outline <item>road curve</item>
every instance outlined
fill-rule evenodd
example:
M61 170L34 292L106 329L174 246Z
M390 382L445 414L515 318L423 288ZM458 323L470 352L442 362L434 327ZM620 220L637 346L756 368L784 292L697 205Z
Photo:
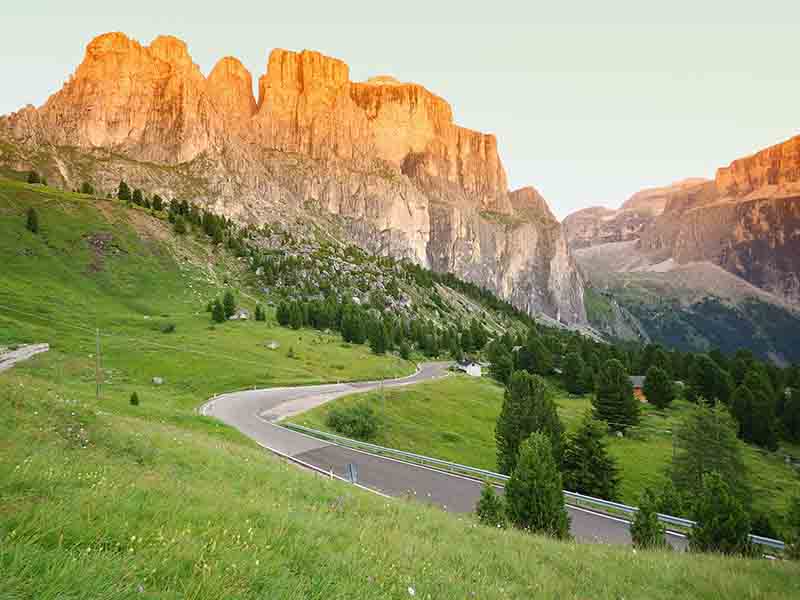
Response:
M391 496L410 496L453 512L472 512L481 492L481 483L464 477L347 448L274 425L277 420L300 413L344 395L377 389L382 382L374 381L241 391L216 396L200 408L202 414L214 417L237 429L263 446L278 453L342 477L346 476L346 466L350 463L357 464L359 483L364 487ZM568 506L571 518L571 530L576 539L583 541L630 544L629 522L579 508ZM416 373L404 378L383 381L384 387L396 387L413 384L446 376L449 363L422 363ZM675 547L685 547L685 539L679 536L668 536Z

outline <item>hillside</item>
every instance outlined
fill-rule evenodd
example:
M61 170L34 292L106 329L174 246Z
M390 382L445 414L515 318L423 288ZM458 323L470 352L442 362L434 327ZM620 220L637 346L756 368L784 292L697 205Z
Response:
M0 279L0 346L48 340L53 350L0 375L0 566L0 596L41 598L262 598L395 598L410 597L485 598L545 596L611 598L633 594L652 598L697 597L789 598L799 590L794 564L643 552L616 547L580 546L514 532L495 531L415 503L381 498L283 464L234 431L194 412L214 392L258 385L283 385L408 373L412 365L392 356L378 357L362 346L345 344L337 334L277 327L270 307L267 322L228 322L212 326L205 302L233 286L240 304L252 309L258 293L247 286L251 270L224 247L211 245L204 234L175 235L166 217L120 203L0 179ZM102 384L100 398L95 397L96 329L100 329ZM25 228L25 212L32 206L38 211L40 230L36 236ZM138 407L128 402L134 390L141 398ZM280 342L276 351L264 346L270 340Z
M245 224L281 223L296 218L312 221L317 213L335 217L348 241L368 251L412 262L440 273L449 273L488 289L530 315L539 314L576 326L585 324L583 287L561 228L539 195L530 186L510 191L495 136L456 125L450 104L420 85L383 77L355 83L345 62L313 51L272 50L258 83L259 99L253 97L252 76L234 57L223 58L206 77L193 62L186 43L171 36L160 36L145 46L121 33L107 33L92 39L72 78L39 108L29 106L0 119L0 167L41 172L49 182L72 190L89 181L102 195L117 189L120 179L168 199L188 200Z
M800 308L752 285L709 261L681 264L660 254L643 252L635 241L597 245L575 250L576 259L587 276L586 304L589 321L597 330L612 338L651 341L686 351L750 349L758 356L783 364L800 361L800 350L795 342L800 336Z

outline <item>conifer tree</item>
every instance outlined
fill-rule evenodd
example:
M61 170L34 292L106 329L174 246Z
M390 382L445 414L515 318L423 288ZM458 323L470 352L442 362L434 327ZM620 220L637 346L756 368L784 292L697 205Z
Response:
M743 383L752 393L751 408L742 427L742 438L746 441L771 450L776 450L778 446L777 430L778 426L776 415L776 401L774 389L768 375L762 370L758 368L752 368L745 376Z
M674 387L670 378L666 371L657 366L652 366L647 372L643 388L643 392L649 403L660 409L663 409L670 405L674 398L675 394Z
M569 537L569 528L570 520L565 507L561 477L552 454L552 444L544 432L536 432L522 442L517 463L506 486L506 508L509 521L516 527L535 533L541 533L562 539Z
M130 405L134 406L138 406L140 402L139 403L139 398L137 392L135 391L131 394L130 399Z
M215 299L212 309L212 318L214 322L221 323L226 320L225 314L225 310L222 304L219 299Z
M227 319L234 315L236 308L236 301L233 292L227 289L223 297L223 306L225 318Z
M690 548L695 551L706 552L716 552L726 554L747 554L752 551L749 542L750 520L740 501L732 494L727 483L717 471L711 471L703 476L701 486L695 504L695 516L696 525L690 530L689 537Z
M789 397L786 401L781 418L786 437L791 441L796 442L800 442L800 387L793 388Z
M122 201L131 201L131 192L129 186L124 180L120 182L117 193L117 198Z
M551 453L559 463L562 455L564 430L556 410L555 404L548 394L545 381L540 377L518 370L513 375L504 396L504 402L497 420L495 432L498 466L501 473L510 474L515 467L520 445L533 432L544 432L551 442Z
M83 194L90 195L94 195L95 191L91 183L84 181L81 186L81 193Z
M184 235L187 231L186 225L184 220L182 216L178 215L175 219L173 225L174 230L176 234L180 235Z
M164 202L162 198L158 194L154 194L152 201L152 208L156 211L161 211L164 207Z
M144 205L144 199L142 189L136 188L133 192L131 199L133 203L140 206Z
M604 423L593 418L591 413L587 413L578 429L570 435L566 444L562 464L564 483L566 489L586 495L612 500L617 498L619 478L616 462L608 453L605 439L606 427Z
M564 362L563 373L562 373L564 385L569 393L579 395L585 393L583 373L585 366L579 353L575 352L571 352L567 356Z
M629 426L637 424L639 419L639 404L633 395L632 385L623 365L618 359L609 359L598 374L596 380L596 387L593 399L594 414L597 419L605 421L611 430L618 431L623 431Z
M407 341L403 340L400 344L399 348L399 352L402 359L407 360L409 359L412 351L411 347Z
M500 528L504 527L506 523L504 502L502 497L495 492L494 486L487 481L483 486L480 498L476 506L476 514L480 523L486 526Z
M35 234L39 234L39 225L38 214L36 210L32 207L30 207L27 212L26 219L26 228L31 232Z
M719 473L728 483L731 492L747 507L750 502L750 489L748 484L746 467L741 453L740 444L736 436L736 424L726 409L719 405L712 408L700 405L690 412L675 430L673 436L674 456L671 468L671 476L674 487L688 498L697 498L701 493L703 476L713 471Z
M665 538L666 527L658 520L657 498L649 487L643 493L633 522L630 529L633 546L640 549L664 549L669 547Z
M796 560L800 560L800 496L796 496L792 499L786 521L788 533L786 541L786 553L787 557Z
M372 325L369 340L371 350L376 354L385 354L387 347L387 337L386 330L382 321L377 319Z
M30 171L28 174L27 182L30 184L38 184L41 182L39 174L35 171Z

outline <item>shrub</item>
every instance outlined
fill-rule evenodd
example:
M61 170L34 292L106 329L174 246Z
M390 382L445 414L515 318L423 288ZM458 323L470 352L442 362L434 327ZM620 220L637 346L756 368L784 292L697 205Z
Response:
M130 398L130 405L134 406L138 406L140 403L139 398L137 392L134 391L131 395Z
M342 436L363 440L372 440L377 433L379 425L379 420L371 406L363 403L335 407L327 414L326 424Z
M641 497L639 508L631 525L630 529L633 545L638 548L643 549L659 549L668 547L665 537L665 526L659 520L657 506L658 501L655 495L650 489L646 489Z
M30 171L28 175L27 182L30 184L39 184L41 181L39 174L34 170Z
M38 214L36 210L32 207L30 207L27 212L26 224L26 228L33 233L36 234L39 232L39 227Z
M506 523L504 502L503 498L496 493L492 484L486 481L482 490L481 495L476 507L476 514L478 519L481 524L492 527L505 527Z
M786 553L789 558L796 560L800 560L800 496L796 496L792 501L787 520L789 534L787 537L787 542Z
M213 302L212 311L212 318L214 322L220 323L224 322L226 318L225 311L221 302L217 299Z
M82 194L90 195L94 195L95 191L91 183L84 181L81 186L80 190Z
M176 329L176 325L173 323L167 323L167 324L162 325L161 332L166 334L173 333Z
M178 215L174 221L173 226L175 233L179 235L183 235L187 233L187 228L184 220L182 216Z

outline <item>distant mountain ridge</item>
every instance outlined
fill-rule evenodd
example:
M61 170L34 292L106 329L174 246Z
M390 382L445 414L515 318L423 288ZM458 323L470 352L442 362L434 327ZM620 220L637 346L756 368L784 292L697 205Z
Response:
M206 78L191 58L185 43L171 36L159 36L147 47L118 32L95 37L87 46L85 58L69 81L40 108L27 107L0 120L0 165L15 169L39 169L51 182L75 188L87 180L104 193L114 189L121 178L152 193L198 202L239 221L259 224L273 220L311 219L316 210L338 218L345 237L370 251L407 259L438 271L448 271L491 290L523 310L578 325L586 322L582 282L560 226L539 194L530 187L510 192L494 136L456 126L449 103L419 85L380 76L363 83L351 82L346 63L311 51L272 50L265 74L258 79L258 99L253 96L251 75L236 58L224 57Z
M672 258L679 264L708 261L793 304L800 304L800 135L746 158L735 160L727 167L719 168L713 181L695 179L685 180L668 187L640 192L627 201L619 211L582 210L570 215L563 221L571 248L583 248L611 242L638 241L638 250L664 258Z

